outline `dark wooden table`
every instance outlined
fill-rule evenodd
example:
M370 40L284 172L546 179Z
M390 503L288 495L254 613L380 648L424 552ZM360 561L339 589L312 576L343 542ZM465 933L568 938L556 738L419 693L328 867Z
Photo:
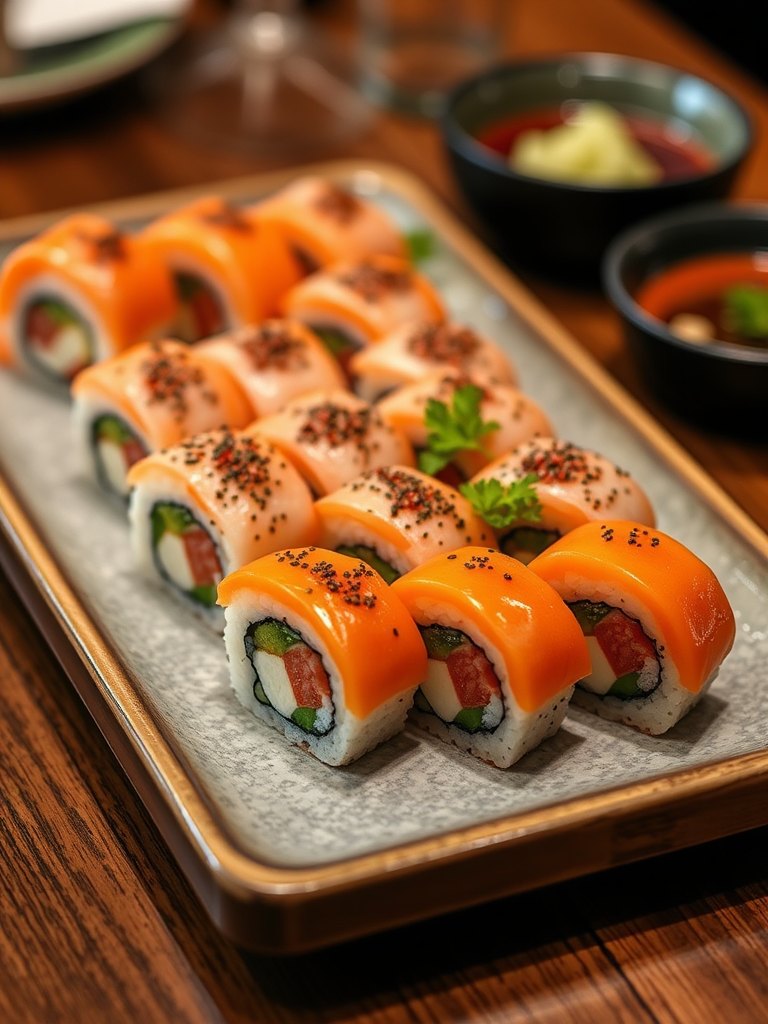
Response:
M750 1022L768 1020L768 828L753 831L328 950L289 959L256 955L237 949L212 926L103 739L6 579L0 575L0 1020L7 1022L324 1022L364 1024L431 1022L597 1021ZM68 106L3 123L0 147L0 217L13 217L214 181L276 166L195 149L167 131L142 96L139 75ZM742 99L756 122L758 144L738 184L738 197L768 200L768 91L656 9L637 0L513 0L507 51L517 55L566 49L605 50L658 59L707 75ZM693 429L655 407L638 383L622 349L617 321L600 295L527 279L529 288L661 421L763 529L768 529L768 455L764 447L724 440ZM334 155L385 159L414 170L464 219L473 223L453 187L433 125L381 113L367 134ZM343 35L353 22L353 4L331 0L313 14Z

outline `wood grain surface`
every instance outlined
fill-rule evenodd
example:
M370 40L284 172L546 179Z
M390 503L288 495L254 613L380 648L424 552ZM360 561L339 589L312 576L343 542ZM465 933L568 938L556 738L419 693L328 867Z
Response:
M321 1022L329 1024L498 1024L502 1022L768 1022L768 829L763 828L312 954L283 959L252 954L236 948L213 927L106 743L5 576L0 575L0 1020L9 1024L68 1022ZM169 130L143 96L141 74L64 107L4 120L0 158L0 217L15 217L209 182L266 169L276 164L198 150ZM746 104L755 122L758 144L736 187L739 198L768 200L768 91L651 5L628 0L513 0L506 49L511 56L582 48L632 54L676 64L721 83ZM768 530L768 454L763 446L728 441L689 427L655 407L636 380L622 347L618 323L601 296L524 277L525 285L646 405L761 527ZM366 135L331 155L386 159L415 171L472 227L478 228L454 189L434 125L380 113ZM353 0L325 0L312 15L347 39L354 28ZM221 15L213 1L197 10L193 29L202 31Z

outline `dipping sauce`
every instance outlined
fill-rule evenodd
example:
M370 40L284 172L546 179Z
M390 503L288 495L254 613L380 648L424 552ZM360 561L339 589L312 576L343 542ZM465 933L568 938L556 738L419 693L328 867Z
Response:
M652 316L667 323L672 331L687 340L703 342L717 340L762 349L768 348L768 252L759 251L750 253L717 253L685 260L666 268L643 283L635 296L637 303ZM711 325L711 331L696 338L696 322L704 321ZM689 324L694 334L687 333Z
M671 181L697 175L714 167L715 160L704 144L693 138L683 136L673 121L649 115L643 117L622 115L627 129L633 138L659 167L662 181ZM510 117L489 126L476 136L478 141L507 160L518 138L522 133L532 131L544 131L567 124L572 119L574 110L580 104L569 101L557 109L540 110Z

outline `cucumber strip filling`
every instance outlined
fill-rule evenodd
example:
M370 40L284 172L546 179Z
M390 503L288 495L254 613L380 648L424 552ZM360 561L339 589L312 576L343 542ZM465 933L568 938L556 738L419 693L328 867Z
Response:
M106 414L96 418L93 422L91 430L91 440L95 467L98 480L103 487L127 498L128 490L126 479L127 471L135 463L148 454L142 442L124 420L112 414Z
M402 575L392 566L381 558L373 548L363 545L342 545L336 548L338 553L345 554L365 562L372 568L390 585Z
M184 341L192 342L224 332L228 326L221 301L212 287L199 276L183 272L175 272L174 277L175 285L181 308L178 330Z
M414 703L418 709L435 715L446 723L471 733L480 731L491 732L499 726L505 713L500 684L492 665L482 649L471 641L464 632L454 628L437 625L419 627L429 658L428 676L416 693Z
M48 376L58 381L71 381L79 371L90 365L94 361L95 349L91 328L74 309L57 297L39 296L31 301L25 308L22 319L21 340L23 351L33 366Z
M187 507L173 502L158 502L153 508L151 514L151 539L154 561L160 575L195 602L209 608L215 606L217 595L217 587L223 576L223 572L216 545L212 537Z
M285 623L272 617L249 625L244 636L245 651L254 671L253 693L256 700L268 706L306 732L315 735L325 735L334 727L335 719L330 683L319 653L304 641L300 634Z
M580 688L601 696L610 695L626 701L646 698L657 689L662 680L661 664L655 642L644 631L640 622L605 602L592 602L584 600L569 604L587 640L592 664L591 674L577 684Z
M525 564L544 551L560 537L560 533L555 530L546 530L534 527L525 526L515 528L502 537L500 541L500 547L503 552L516 558Z

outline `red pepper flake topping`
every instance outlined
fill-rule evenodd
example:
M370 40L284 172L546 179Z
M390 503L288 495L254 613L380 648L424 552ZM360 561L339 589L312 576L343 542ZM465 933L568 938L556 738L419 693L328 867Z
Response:
M200 397L213 404L217 399L215 394L209 390L204 390L207 380L203 368L193 363L189 351L185 349L168 349L157 343L150 347L150 353L143 361L140 368L149 397L149 403L166 403L176 421L182 420L189 410L188 398L190 390L194 388L199 390Z
M375 608L378 598L377 594L366 585L369 581L377 579L377 574L364 561L358 561L352 569L338 569L328 560L320 560L311 564L308 557L317 549L309 548L299 552L287 551L276 553L277 560L281 562L288 561L290 565L309 573L312 578L330 593L336 596L345 603L355 607Z
M445 324L436 325L426 324L416 329L408 339L407 348L416 357L427 361L461 367L475 354L480 345L480 341L476 333L469 328Z
M200 219L203 224L237 231L243 233L249 233L255 230L254 224L246 218L242 212L230 204L222 200L217 208L209 210L201 214Z
M399 291L406 291L412 287L413 281L412 274L409 269L397 270L383 268L368 262L362 262L354 267L340 273L335 277L338 282L358 294L365 302L372 303L381 299L388 293Z
M87 261L99 264L104 264L126 259L127 255L125 235L115 229L109 229L100 233L93 233L82 230L77 232L77 240L85 249Z
M367 451L366 441L373 427L385 427L379 416L371 407L350 408L327 401L319 405L311 407L304 411L303 418L297 434L297 441L308 444L326 443L333 449L349 443Z
M325 183L324 187L312 204L317 211L340 224L346 224L355 219L361 209L362 205L359 199L351 193L337 185L329 182Z
M386 499L390 501L390 514L393 518L403 512L413 512L417 525L438 518L437 527L443 527L439 517L449 517L453 519L457 528L461 530L465 528L465 520L457 514L456 507L436 481L429 481L400 469L379 468L366 474L362 479L351 484L351 489L356 490L365 487L375 493L383 492Z
M215 474L218 478L216 497L224 508L230 503L239 501L239 495L245 495L263 512L275 489L281 486L281 480L274 475L274 470L285 465L276 455L276 450L266 442L258 438L236 435L229 431L221 433L197 435L181 443L178 447L182 451L185 465L204 465L208 475Z
M536 474L542 483L573 483L582 486L582 495L586 504L597 510L603 507L610 508L619 494L614 487L604 500L594 495L591 485L604 477L604 469L597 461L590 461L592 454L568 442L557 441L547 448L535 447L520 462L520 477L532 472ZM613 466L618 475L629 476L629 474Z
M233 336L233 341L247 356L255 370L275 369L283 372L308 366L305 356L305 347L302 340L292 335L290 329L280 324L265 323L258 326L244 327Z

